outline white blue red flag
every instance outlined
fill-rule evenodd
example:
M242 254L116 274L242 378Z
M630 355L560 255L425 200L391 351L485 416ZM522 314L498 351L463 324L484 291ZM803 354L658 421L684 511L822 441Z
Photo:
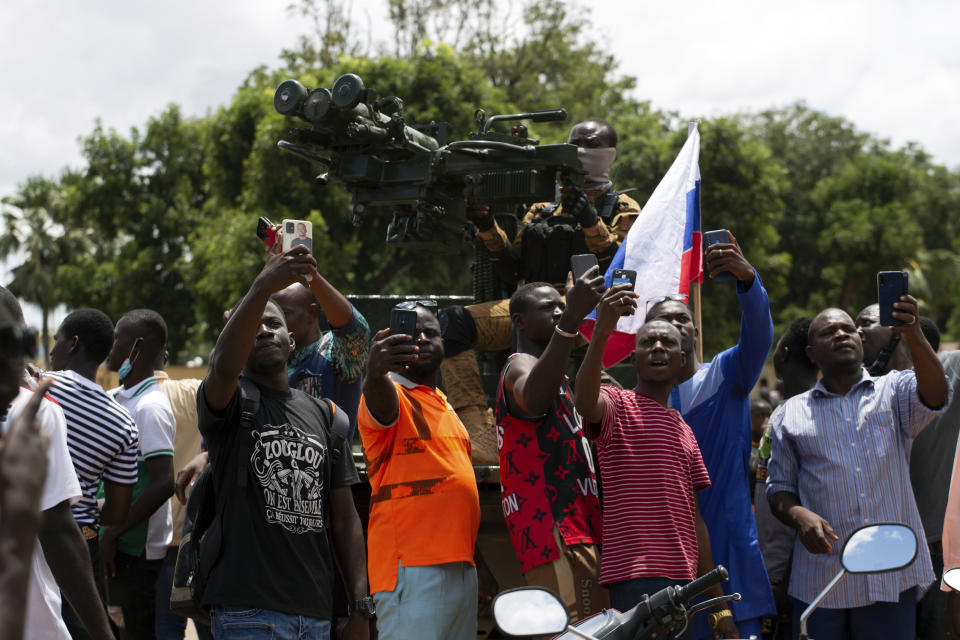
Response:
M620 319L616 329L609 338L603 358L603 367L609 367L630 355L634 349L635 335L643 323L647 305L661 297L675 295L688 296L691 282L702 282L702 246L701 242L699 154L700 136L695 123L690 124L687 140L674 162L649 199L623 241L605 274L606 286L611 285L613 271L619 268L637 271L635 291L639 294L637 313ZM595 319L595 311L582 323L580 330L589 339L592 335Z

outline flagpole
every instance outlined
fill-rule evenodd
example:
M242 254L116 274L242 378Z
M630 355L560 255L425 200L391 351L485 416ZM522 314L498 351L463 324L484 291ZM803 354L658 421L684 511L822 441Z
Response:
M695 281L690 283L690 296L694 314L693 321L697 330L695 341L695 351L698 362L703 362L703 331L701 306L701 282ZM691 120L688 124L688 137L699 124L699 120ZM701 209L701 229L702 227L702 207Z

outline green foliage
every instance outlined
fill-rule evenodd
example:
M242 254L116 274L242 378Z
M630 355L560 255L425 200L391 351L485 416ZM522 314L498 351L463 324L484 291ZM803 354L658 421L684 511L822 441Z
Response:
M23 261L12 269L10 282L5 284L13 294L40 307L42 318L41 338L45 354L49 354L50 334L48 323L49 314L63 298L63 283L59 280L57 265L69 264L88 251L91 244L89 229L63 229L59 223L66 217L69 204L58 182L39 177L30 177L18 190L17 194L3 199L3 232L0 236L0 259L22 255ZM61 180L64 184L73 182L76 177L65 173Z

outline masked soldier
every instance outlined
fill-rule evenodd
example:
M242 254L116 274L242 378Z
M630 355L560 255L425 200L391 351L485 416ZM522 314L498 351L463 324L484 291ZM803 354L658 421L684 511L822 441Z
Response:
M521 282L546 282L556 285L562 294L572 255L592 253L597 256L601 274L605 271L627 231L641 210L637 202L613 188L609 173L616 156L617 133L611 124L599 118L592 118L576 124L571 130L567 143L578 146L578 155L586 174L583 188L560 185L558 202L534 204L524 217L520 228L512 242L497 223L489 208L482 204L473 205L470 212L477 229L477 236L489 251L499 279L511 289ZM471 434L475 462L495 464L497 458L492 413L487 407L474 350L494 352L509 348L511 322L507 300L495 300L465 307L453 307L443 310L444 342L447 356L442 367L442 375L448 398Z

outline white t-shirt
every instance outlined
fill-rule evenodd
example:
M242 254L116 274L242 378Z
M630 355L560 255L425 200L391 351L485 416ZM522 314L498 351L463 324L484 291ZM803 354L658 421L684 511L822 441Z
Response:
M142 462L157 456L173 456L173 445L176 428L176 423L169 399L159 388L157 378L151 376L130 389L116 388L109 393L130 413L139 431L140 454L138 460ZM163 559L166 555L168 546L172 541L173 528L171 507L169 499L149 517L145 551L146 560Z
M39 408L37 417L49 439L47 454L48 466L40 506L43 512L67 500L73 505L81 498L81 488L67 447L65 419L61 410L52 400L44 400ZM33 640L69 640L70 636L61 616L61 600L59 588L46 561L38 540L34 551L27 605L27 613L24 637ZM5 434L14 423L33 394L31 390L21 388L20 393L11 405L6 418L0 425L0 431Z

